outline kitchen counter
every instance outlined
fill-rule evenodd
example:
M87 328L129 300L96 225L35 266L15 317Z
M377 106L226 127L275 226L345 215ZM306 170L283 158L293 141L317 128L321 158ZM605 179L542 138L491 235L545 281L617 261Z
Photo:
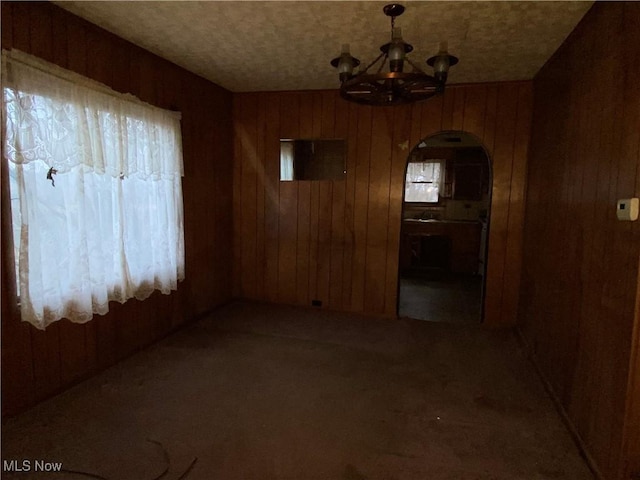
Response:
M478 269L481 230L482 226L481 221L421 219L404 219L402 226L401 269L410 269L421 264L421 257L424 257L423 246L427 244L422 241L422 237L443 237L447 239L450 245L448 263L450 271L458 273L477 273Z
M419 223L417 224L426 223L454 223L472 224L481 223L481 220L452 220L444 219L446 220L434 219L417 219L409 218L402 221L412 224L413 223Z

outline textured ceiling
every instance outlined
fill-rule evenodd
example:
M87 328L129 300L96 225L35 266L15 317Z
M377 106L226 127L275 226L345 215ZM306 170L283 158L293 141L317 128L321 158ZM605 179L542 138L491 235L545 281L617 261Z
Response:
M300 90L338 88L337 74L328 62L339 54L342 43L350 43L352 54L366 64L377 56L379 46L389 39L389 19L381 11L386 2L370 1L244 1L234 2L134 1L66 2L56 4L140 46L232 91ZM517 1L489 2L478 1L470 2L405 1L406 13L396 19L396 26L402 27L403 39L415 47L411 59L427 68L423 61L437 52L439 41L448 41L450 53L460 57L460 63L450 71L449 83L461 83L531 79L571 31L590 7L592 2Z

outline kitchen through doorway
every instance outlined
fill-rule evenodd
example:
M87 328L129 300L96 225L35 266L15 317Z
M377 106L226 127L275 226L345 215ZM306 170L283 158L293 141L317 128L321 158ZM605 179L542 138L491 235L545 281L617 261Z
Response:
M430 136L418 143L409 154L405 175L399 260L399 275L398 316L429 321L469 324L482 322L492 178L490 159L482 143L474 136L465 132L449 131Z

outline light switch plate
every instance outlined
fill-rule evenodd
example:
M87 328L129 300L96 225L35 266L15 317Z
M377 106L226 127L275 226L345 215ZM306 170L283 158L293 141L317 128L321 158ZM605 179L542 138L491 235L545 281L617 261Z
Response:
M616 212L618 220L623 221L635 221L638 219L639 207L639 203L640 203L638 198L632 198L628 199L622 199L618 201L617 206L617 210Z

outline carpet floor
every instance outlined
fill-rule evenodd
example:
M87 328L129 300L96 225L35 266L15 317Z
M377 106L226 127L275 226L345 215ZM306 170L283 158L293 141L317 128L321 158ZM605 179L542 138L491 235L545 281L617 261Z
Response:
M312 309L239 302L227 306L98 375L4 423L2 439L3 479L38 479L179 480L290 479L387 480L589 480L593 479L528 360L511 332L483 330L479 325L434 323L408 319L388 320ZM34 472L35 460L62 463L63 473ZM31 472L6 472L7 461L29 459Z

